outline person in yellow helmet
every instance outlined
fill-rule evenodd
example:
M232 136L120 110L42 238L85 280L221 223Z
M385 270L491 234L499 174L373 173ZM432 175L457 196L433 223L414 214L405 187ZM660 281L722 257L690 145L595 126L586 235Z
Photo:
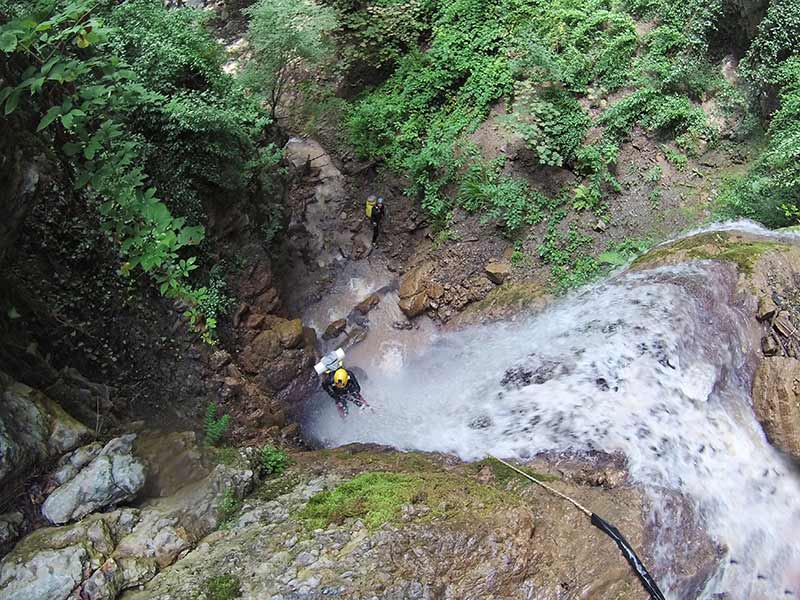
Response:
M333 398L340 414L343 418L348 415L347 399L360 408L366 405L366 403L361 395L361 388L359 383L354 374L341 366L324 378L322 384L323 389Z

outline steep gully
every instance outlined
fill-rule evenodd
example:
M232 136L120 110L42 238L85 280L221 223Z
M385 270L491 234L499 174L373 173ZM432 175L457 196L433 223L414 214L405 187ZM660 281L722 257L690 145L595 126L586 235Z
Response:
M655 575L671 599L684 597L672 565L687 537L673 499L678 493L697 511L702 527L720 547L720 564L700 598L766 599L800 597L800 476L768 442L752 411L750 393L758 335L750 329L752 309L737 291L737 274L732 265L711 260L618 274L604 282L571 295L540 314L519 316L515 321L439 335L427 324L421 332L392 330L392 294L370 318L368 341L349 352L348 364L365 370L364 391L376 410L341 420L325 396L315 396L304 417L306 434L318 445L336 446L352 442L378 442L402 449L449 452L471 461L491 454L523 460L545 453L599 451L625 454L631 479L649 493ZM347 302L388 284L363 261L346 265L333 305L317 304L306 315L318 327L345 311ZM742 222L714 227L745 231L766 237L774 234Z

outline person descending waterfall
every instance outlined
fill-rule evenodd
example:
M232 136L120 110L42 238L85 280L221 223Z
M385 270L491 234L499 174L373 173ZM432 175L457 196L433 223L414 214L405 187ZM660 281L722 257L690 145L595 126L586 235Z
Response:
M359 383L353 373L341 366L332 373L326 373L322 383L322 387L334 400L341 417L345 418L348 414L347 400L351 401L357 406L362 409L368 406L361 394L361 388Z
M381 224L384 217L384 199L379 197L377 199L375 195L370 195L367 201L366 208L366 213L372 224L373 228L372 246L376 244L380 231Z

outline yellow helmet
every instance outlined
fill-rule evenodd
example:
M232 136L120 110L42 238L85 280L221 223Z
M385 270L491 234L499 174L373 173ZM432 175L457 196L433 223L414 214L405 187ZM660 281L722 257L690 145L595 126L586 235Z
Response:
M341 388L345 387L348 383L349 379L349 374L344 368L340 368L335 371L333 379L334 383L337 387Z

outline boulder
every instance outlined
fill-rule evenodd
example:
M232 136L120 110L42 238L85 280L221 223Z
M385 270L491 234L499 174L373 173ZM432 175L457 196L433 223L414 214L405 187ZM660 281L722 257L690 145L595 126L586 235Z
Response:
M399 293L400 300L398 304L402 312L409 318L413 318L423 313L429 304L428 288L432 283L430 278L434 268L434 264L429 261L425 261L408 272L401 281Z
M97 457L103 448L103 443L96 442L83 447L63 456L59 461L57 470L50 477L50 481L57 486L60 486L75 478L80 471L93 460Z
M492 282L498 285L504 283L511 273L511 267L508 263L494 262L489 262L485 268L485 273Z
M780 354L781 348L779 344L776 340L774 335L770 334L763 337L761 341L761 346L763 354L768 357L773 356Z
M413 296L401 298L398 304L402 312L409 318L413 318L423 314L429 303L429 298L426 291L425 293L424 291Z
M20 532L26 522L23 513L16 511L12 512L0 515L0 554L4 553L4 550L19 537Z
M346 319L340 319L331 323L326 329L322 337L325 340L330 340L335 338L342 334L346 328L347 324Z
M294 349L300 347L303 343L303 324L298 318L290 321L286 320L278 322L273 326L273 330L277 333L279 339L282 346L287 349Z
M209 365L212 370L216 372L227 366L231 361L231 356L227 351L223 350L216 350L211 356L209 361Z
M381 297L377 294L372 294L366 298L355 307L356 311L363 315L367 314L380 303Z
M267 330L260 333L243 351L241 355L241 363L244 370L249 373L253 374L259 372L264 365L277 358L281 352L281 341L277 332L273 330Z
M792 322L791 317L788 311L780 311L774 321L773 326L778 333L787 338L790 338L796 336L797 330Z
M23 384L14 381L5 374L0 373L0 483L22 474L29 473L32 467L45 462L77 447L90 435L90 430L74 419L47 396Z
M133 444L136 438L135 433L113 439L107 443L89 463L78 471L71 479L54 490L48 497L42 507L42 514L52 524L61 524L78 519L102 508L111 507L135 497L145 484L145 467L141 460L133 455Z
M86 546L76 544L57 549L47 549L37 552L27 561L16 563L4 564L0 572L0 600L66 599L81 582L85 573L92 571L92 557Z
M256 313L250 313L244 321L244 325L247 329L256 330L260 330L264 329L266 322L266 316L262 314Z
M203 538L216 529L220 521L219 505L226 493L242 498L255 484L255 475L250 465L241 460L236 466L218 465L202 479L184 486L175 495L150 501L140 509L123 508L111 512L91 515L72 525L39 529L22 540L0 564L0 600L66 599L113 600L126 589L142 585L154 577L158 571L180 559ZM175 440L188 440L188 434L175 434Z
M752 393L756 415L771 443L800 462L800 360L792 358L772 357L762 361L756 372Z
M426 261L412 269L402 277L399 293L400 299L411 297L426 291L427 286L430 282L430 277L434 269L434 265L431 261Z
M769 320L774 316L778 309L771 295L765 294L759 298L758 302L757 315L758 320L761 321Z

